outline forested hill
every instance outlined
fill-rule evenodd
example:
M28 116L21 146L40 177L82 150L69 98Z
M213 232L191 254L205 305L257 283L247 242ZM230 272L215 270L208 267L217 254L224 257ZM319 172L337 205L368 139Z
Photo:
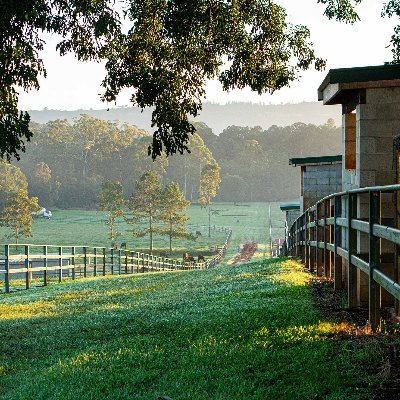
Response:
M148 132L126 124L112 123L85 115L70 123L64 120L51 121L44 124L32 124L34 135L20 161L13 164L21 168L27 179L30 195L38 196L41 205L60 208L81 207L97 207L100 185L105 181L118 181L122 183L126 197L130 197L136 181L147 169L152 169L161 175L164 183L177 182L188 200L194 203L198 201L201 170L208 163L215 161L219 164L222 183L216 199L220 201L249 201L288 200L298 198L300 193L300 169L289 165L289 158L295 157L339 154L341 145L341 129L335 126L332 119L321 125L307 124L298 122L284 127L272 126L268 129L230 125L217 136L205 123L196 123L197 134L192 137L189 146L192 153L158 158L154 164L147 154L147 148L152 138Z
M336 127L331 120L320 126L298 122L284 127L273 126L265 130L259 127L247 127L231 126L227 128L218 136L212 133L211 129L204 124L197 124L197 131L221 167L221 175L222 181L219 196L220 200L229 201L233 199L240 201L254 201L287 200L299 198L300 194L300 169L289 165L289 159L295 157L334 155L341 153L341 128Z
M260 126L266 130L272 125L285 126L290 125L300 121L307 124L312 124L319 125L323 124L330 118L334 119L336 125L341 125L341 110L336 106L323 106L321 102L306 102L295 104L269 105L246 103L231 103L224 105L209 103L206 102L201 113L197 119L205 123L217 134L221 133L226 127L231 125L244 126ZM70 121L74 118L78 117L82 114L87 114L93 117L101 119L124 122L135 125L151 132L152 130L150 123L151 115L151 110L147 109L142 112L136 108L110 108L110 110L84 110L66 111L54 110L30 111L31 116L33 121L40 123L45 123L52 120L59 119L66 119Z

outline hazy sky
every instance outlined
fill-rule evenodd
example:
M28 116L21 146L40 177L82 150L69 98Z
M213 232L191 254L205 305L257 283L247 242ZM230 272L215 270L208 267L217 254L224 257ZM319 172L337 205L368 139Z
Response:
M312 70L302 73L301 79L290 87L270 95L266 94L260 96L248 90L237 90L229 93L223 92L218 82L209 82L207 86L207 95L206 100L221 103L233 101L245 101L269 103L294 103L304 101L315 101L317 88L330 68L350 67L354 66L377 65L390 60L391 56L390 50L386 48L389 42L396 20L382 19L380 13L383 1L377 0L365 0L359 10L361 21L354 25L340 24L329 20L323 16L323 7L316 4L318 0L277 0L287 8L290 21L307 25L310 28L317 55L327 59L327 71L320 73ZM45 50L42 55L49 77L40 80L41 90L20 94L20 108L25 109L41 109L45 107L55 109L72 110L82 108L105 108L107 104L102 103L98 97L102 90L100 84L104 75L104 68L102 64L77 62L72 55L61 57L55 52L55 46L57 42L54 38L49 40ZM120 96L117 106L129 105L129 91Z

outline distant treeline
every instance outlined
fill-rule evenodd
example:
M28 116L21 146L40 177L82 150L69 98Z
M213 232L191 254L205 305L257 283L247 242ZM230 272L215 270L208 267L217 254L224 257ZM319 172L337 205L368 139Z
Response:
M191 154L162 157L153 162L147 154L147 149L152 139L149 133L134 126L101 120L84 115L72 122L65 120L50 121L44 124L33 124L34 135L20 161L12 164L19 166L27 177L30 196L38 196L40 204L46 207L73 208L93 208L98 206L98 192L103 181L118 181L122 183L126 197L130 196L137 180L146 170L153 170L160 174L165 184L174 181L178 183L188 199L193 203L197 202L201 170L204 165L216 160L220 167L221 183L217 199L221 201L262 201L291 199L299 197L300 179L299 170L288 165L288 160L292 157L334 154L340 153L340 129L335 127L332 120L321 126L299 123L284 127L273 126L266 130L259 127L248 127L230 126L217 136L205 123L196 123L198 134L191 139Z

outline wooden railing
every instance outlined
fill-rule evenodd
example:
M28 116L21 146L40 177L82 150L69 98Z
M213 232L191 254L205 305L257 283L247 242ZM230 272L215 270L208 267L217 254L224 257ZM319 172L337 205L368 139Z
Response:
M371 187L333 194L320 200L317 204L311 207L296 220L288 233L286 248L289 255L301 257L306 266L318 275L334 278L335 290L347 289L348 304L349 308L358 307L365 297L369 313L369 323L374 330L379 326L381 305L384 297L392 301L397 315L400 296L398 262L400 239L398 204L398 195L400 195L400 185Z
M3 278L5 292L9 293L12 286L12 278L23 279L25 288L30 289L32 279L43 279L43 285L47 285L50 278L55 278L60 282L66 278L84 278L92 276L104 276L108 274L132 274L156 271L202 269L214 268L222 260L225 255L232 236L232 231L226 228L227 236L223 245L217 247L217 254L203 262L190 262L164 257L160 257L127 249L117 249L103 247L83 246L63 246L28 244L9 244L1 245L4 249L4 253L0 257L0 274Z

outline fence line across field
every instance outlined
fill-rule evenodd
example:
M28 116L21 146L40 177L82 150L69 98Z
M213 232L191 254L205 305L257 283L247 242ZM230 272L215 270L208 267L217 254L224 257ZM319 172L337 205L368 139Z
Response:
M25 277L25 288L29 289L33 278L43 278L43 283L46 287L49 277L56 277L60 283L65 278L85 278L91 276L101 276L119 274L133 274L156 271L206 269L215 267L222 260L225 255L232 236L232 231L226 228L227 236L224 244L217 247L217 254L213 257L202 262L185 262L180 260L138 252L128 249L116 249L103 247L85 246L63 246L28 244L10 244L0 245L4 250L4 255L0 255L0 274L3 278L5 292L9 294L13 276Z
M399 213L400 185L385 186L362 188L334 194L326 197L303 213L294 223L288 233L287 244L287 250L290 255L301 257L306 266L318 276L325 276L334 278L335 291L346 287L349 307L357 307L359 299L357 269L368 275L368 298L369 320L372 328L376 329L380 323L380 312L382 297L382 288L394 298L395 313L398 314L400 296L399 273L398 263L400 254L399 248L400 244ZM348 263L344 283L343 278L344 268L343 259ZM389 195L385 202L386 207L382 207L382 198ZM392 216L385 215L387 211L393 209ZM383 268L383 264L388 264L389 268Z

